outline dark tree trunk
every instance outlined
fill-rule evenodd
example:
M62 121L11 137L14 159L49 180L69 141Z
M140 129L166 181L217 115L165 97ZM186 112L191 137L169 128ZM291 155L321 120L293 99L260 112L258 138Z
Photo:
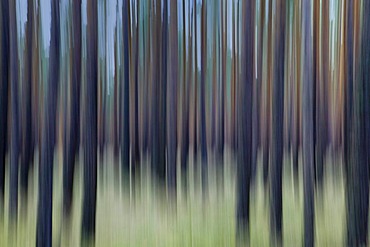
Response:
M249 236L249 227L250 189L251 170L252 154L252 113L253 95L252 91L253 87L254 35L254 15L255 1L251 0L247 0L242 3L242 29L241 33L242 37L241 58L241 78L239 87L238 104L239 104L238 111L238 140L237 189L237 234L240 235L247 233Z
M221 35L222 46L221 44L222 50L222 56L220 56L221 60L222 60L221 65L221 78L219 90L218 94L220 98L219 97L218 121L217 144L217 152L218 156L217 159L219 162L219 177L220 179L218 183L221 188L223 187L224 181L223 182L224 166L223 159L224 155L225 127L225 102L227 70L227 49L228 51L227 44L228 31L227 28L227 22L228 18L227 13L227 2L221 1L221 14L224 20L221 21ZM215 13L215 18L219 18ZM224 8L223 4L226 4L226 7Z
M271 173L270 184L270 200L271 202L270 215L272 242L276 244L282 243L282 181L283 159L283 123L284 101L284 72L285 40L286 0L277 0L275 25L277 23L274 39L274 47L273 88L272 101L273 99L272 110L272 135L271 158L270 175Z
M128 34L129 26L129 5L128 7L129 1L125 0L123 2L123 11L122 9L123 17L123 50L124 56L123 60L124 72L123 83L123 87L121 87L123 91L122 96L121 114L122 134L121 156L122 162L122 171L129 174L129 153L130 149L129 144L129 135L130 131L129 120L129 76L129 33Z
M300 63L301 59L301 35L300 37L301 30L301 26L299 10L299 2L295 0L294 5L294 17L295 21L294 25L295 32L294 36L295 42L295 50L294 48L295 54L295 88L294 113L293 144L292 150L293 170L293 175L296 183L298 180L298 161L299 155L300 133L300 114L301 108L300 91L301 75L300 77L301 69Z
M64 212L69 215L72 203L73 191L75 163L76 156L79 144L80 112L80 103L81 73L81 48L82 44L81 39L81 0L74 0L72 4L73 17L72 22L72 54L73 58L72 63L72 79L71 102L71 113L67 141L66 157L64 157L63 174L63 194Z
M10 162L9 185L9 210L11 219L15 222L17 221L18 199L18 168L19 164L18 160L19 154L19 117L18 100L19 102L18 93L18 50L17 43L18 45L17 34L17 27L16 6L15 1L10 1L9 5L10 17L9 21L10 39L10 72L11 94L11 137Z
M321 189L322 187L324 172L324 158L326 146L327 124L327 113L326 106L327 96L326 87L327 81L328 67L327 63L328 51L328 32L329 11L328 7L329 3L326 1L323 2L321 15L322 21L322 39L320 44L318 36L320 27L318 23L319 22L318 17L319 17L320 9L319 3L317 0L315 3L315 10L316 14L315 23L316 31L315 29L314 35L316 36L315 40L316 44L315 53L317 57L314 61L316 62L316 79L316 89L315 93L316 97L316 107L315 111L316 119L316 166L315 175L317 187ZM321 52L325 55L320 58L319 53L319 46L322 46Z
M120 132L119 123L119 110L118 106L119 102L120 102L118 97L120 88L119 85L120 77L118 61L118 46L119 44L117 31L118 25L118 20L116 19L114 34L114 61L115 71L114 75L113 104L113 154L115 161L119 160L118 159L119 149L119 139ZM117 171L115 175L117 178L118 176L118 165L116 161L115 163L115 168ZM118 17L118 3L116 6L116 14ZM129 117L127 120L129 124Z
M177 92L178 70L178 36L177 29L178 25L177 16L177 1L171 1L170 3L169 40L169 58L171 62L169 70L169 80L167 86L167 95L168 103L171 107L167 108L167 148L168 152L167 167L167 182L169 189L171 189L174 194L176 194L176 162L177 140Z
M314 83L313 52L313 48L311 22L311 14L312 16L311 3L309 0L305 0L303 3L303 29L305 34L303 44L304 57L303 94L302 108L303 116L303 163L304 195L304 246L314 246L314 165L315 156L314 150L314 124L315 126L314 117L315 113L314 108Z
M265 3L264 1L261 1L259 23L257 47L257 79L254 80L253 89L253 98L252 121L253 137L252 144L252 181L256 178L257 171L258 169L257 164L258 154L258 150L260 142L260 110L262 79L262 56L263 52L262 48L263 42L264 23Z
M23 104L24 109L23 114L23 131L22 152L22 161L20 171L21 169L21 179L20 183L22 192L27 196L28 181L29 171L30 165L32 161L31 159L33 151L32 148L32 107L32 59L33 37L33 22L34 4L33 0L29 0L27 6L26 44L26 52L24 81L23 88L24 92L23 99Z
M194 61L195 65L195 69L194 74L195 72L194 85L194 120L193 127L194 125L193 136L193 141L194 159L196 159L198 148L198 141L197 128L198 120L197 122L198 108L198 85L197 81L198 75L198 65L197 58L198 60L197 49L197 42L198 44L197 37L197 4L196 0L194 0L193 7L194 5L194 31L195 49L194 54L195 52L195 57Z
M183 96L182 107L182 119L181 124L182 122L181 149L181 168L182 180L184 180L184 188L186 194L187 184L187 174L189 147L189 91L191 80L191 66L187 65L187 61L191 61L192 57L191 55L192 53L191 51L192 47L190 38L190 22L189 25L189 31L188 38L187 36L184 27L183 33L183 45L184 49L183 56L183 64L184 62L183 71L183 87L182 92ZM183 1L183 28L185 25L185 1ZM188 40L189 50L186 49L186 37ZM189 59L187 59L187 55L189 52ZM190 17L190 11L189 14Z
M159 153L159 158L157 166L157 174L160 179L164 181L165 180L166 164L166 123L167 125L166 116L166 106L167 108L166 102L167 96L166 98L167 82L167 52L168 46L167 48L168 38L168 2L164 0L163 13L163 20L162 24L163 26L161 31L162 39L162 48L161 46L162 52L161 57L162 61L161 76L161 83L159 84L161 88L160 108L160 118L159 120L161 124L159 128L160 132L159 139L160 139L159 144L160 144Z
M151 108L152 114L152 149L152 162L153 172L157 172L160 165L160 150L161 152L160 146L161 142L160 137L160 110L161 112L160 105L161 100L160 89L160 68L161 62L155 62L151 65L155 67L152 71L153 75L152 100ZM160 34L161 15L160 14L161 12L160 3L156 3L156 11L153 10L154 16L154 34ZM160 58L160 50L161 36L154 35L153 46L153 55L154 59Z
M354 5L353 0L349 0L346 4L346 58L347 66L346 71L347 81L345 91L346 95L345 96L344 121L344 156L347 186L347 246L351 246L356 243L356 237L355 214L355 209L354 203L352 199L353 193L353 187L354 183L353 178L353 172L351 158L351 147L350 149L351 143L352 124L353 112L353 73L353 55L354 15L353 16L354 9Z
M370 57L370 1L364 1L363 6L363 18L362 29L359 33L361 43L357 46L356 53L361 58L355 62L355 68L352 68L353 63L353 30L355 25L353 23L355 17L354 12L354 1L349 0L347 4L347 66L348 75L347 82L346 113L345 130L347 131L345 141L345 158L347 170L347 246L366 246L368 241L367 237L368 229L369 188L369 157L368 153L369 143L369 103L370 99L369 95L370 73L369 75ZM362 54L358 53L360 45ZM351 75L355 75L354 81Z
M369 72L370 64L370 11L370 4L368 0L365 5L364 3L363 13L364 19L363 18L362 43L362 61L361 65L362 73L362 81L363 93L364 91L362 102L364 109L363 108L364 120L363 118L365 135L361 135L363 140L361 144L363 148L361 151L368 155L363 157L363 158L367 160L367 164L362 165L368 167L370 166L370 114L370 70ZM365 234L367 233L367 228L368 224L367 217L367 212L364 217L361 218L365 220L363 225L366 229ZM365 196L365 209L367 209L366 198ZM365 184L368 186L368 183ZM366 171L369 172L369 170Z
M136 32L135 53L135 60L134 77L135 75L134 82L134 113L134 121L135 125L134 130L134 140L132 146L132 169L133 173L135 171L135 167L139 164L140 160L139 136L139 130L138 111L139 107L138 102L138 96L139 98L138 89L138 71L139 51L139 47L138 42L140 35L139 37L139 32L138 23L136 28ZM140 15L139 9L141 8L137 8L137 17L138 19Z
M265 112L264 112L266 120L264 124L263 153L263 181L266 189L268 186L269 165L270 163L270 132L271 123L270 125L271 113L271 99L272 69L272 62L273 64L272 57L272 0L269 1L268 26L268 52L267 85L267 92Z
M82 221L82 240L91 238L94 242L95 237L96 219L96 203L97 181L97 78L97 16L97 0L92 0L87 2L87 74L85 104L86 123L85 127L84 164L84 187L83 198Z
M51 29L49 57L49 61L50 65L49 69L47 90L45 97L45 102L43 120L44 125L43 128L39 169L39 194L37 218L37 225L36 246L52 246L52 202L53 180L53 167L54 147L56 132L56 116L59 76L59 44L60 40L59 11L59 0L53 0L51 3Z
M0 91L0 206L3 211L4 196L5 176L5 161L7 141L8 129L8 91L9 69L9 7L7 1L1 1L1 16L2 20L0 21L1 27L0 26L1 40L1 48L1 63L0 72L1 76Z
M206 2L202 2L201 9L201 65L200 96L200 130L201 152L201 160L202 164L201 171L203 194L207 191L208 178L207 177L207 148L206 125L205 98L206 96L205 91L205 87L206 81L205 79L207 67L206 68L207 54L207 27L206 6Z

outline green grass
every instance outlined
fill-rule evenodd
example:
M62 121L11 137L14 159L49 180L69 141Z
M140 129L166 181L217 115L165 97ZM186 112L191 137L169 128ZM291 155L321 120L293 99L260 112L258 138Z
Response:
M128 187L123 188L114 178L113 159L110 151L104 163L106 171L102 176L98 175L96 246L235 246L235 203L236 199L235 186L235 161L226 151L223 194L218 184L215 167L215 158L209 157L209 194L208 199L204 201L201 193L200 182L200 172L195 168L199 167L198 163L194 164L190 155L189 184L186 198L181 186L178 186L178 196L176 205L168 198L164 186L154 186L150 178L148 169L149 159L144 160L141 171L132 190ZM323 192L316 199L316 240L317 246L343 246L345 231L345 208L343 178L338 162L328 159L329 168L334 167L334 172L327 172ZM82 187L81 166L77 167L75 178L74 202L70 224L67 224L61 213L62 197L62 181L61 152L57 152L54 164L53 233L53 244L57 246L80 246L80 230L82 195ZM17 230L14 226L9 226L8 217L8 196L6 192L4 214L0 220L0 246L35 246L37 199L37 172L32 172L30 181L29 198L26 206L22 197L19 201L19 213ZM302 177L298 185L294 185L290 171L290 159L286 159L283 180L283 236L284 246L302 246L303 216L303 200ZM250 238L251 246L269 246L269 201L262 184L260 171L257 180L251 192L251 211Z

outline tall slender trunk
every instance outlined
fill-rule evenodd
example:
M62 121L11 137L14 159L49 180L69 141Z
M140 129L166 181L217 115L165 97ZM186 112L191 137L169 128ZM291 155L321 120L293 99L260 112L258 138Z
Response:
M171 1L170 4L169 39L169 58L171 62L169 70L169 80L167 86L167 95L168 103L171 107L167 108L167 148L168 152L167 167L167 182L168 186L175 195L176 193L176 162L177 140L177 99L176 101L177 95L178 71L178 35L177 30L178 26L177 17L177 1Z
M207 150L206 123L205 100L205 95L206 97L205 90L206 82L205 78L207 69L206 63L207 59L207 30L206 1L203 1L201 7L201 69L200 92L200 132L201 150L202 170L201 174L202 178L202 186L204 194L206 194L208 181L207 176Z
M187 178L186 174L188 165L187 165L189 149L189 93L191 73L191 66L186 62L191 60L192 56L191 49L190 31L189 31L187 36L185 18L185 1L183 1L183 8L182 6L183 14L183 73L183 84L182 93L183 97L182 102L182 121L181 150L181 168L182 180L184 180L184 187L186 192L187 184ZM186 49L186 38L188 38L189 50ZM187 59L187 54L189 54L189 59ZM190 21L188 28L190 29Z
M33 0L29 0L27 6L26 44L26 48L25 71L23 88L24 92L23 98L24 102L22 105L24 106L23 117L23 132L22 151L21 176L21 180L20 182L23 193L27 195L28 177L32 154L33 153L32 146L32 86L32 59L33 37L33 22L34 4Z
M123 86L121 87L123 91L122 96L121 114L122 132L121 159L122 159L122 171L128 173L129 171L129 137L130 130L129 121L129 80L130 76L129 72L129 27L130 23L129 1L125 0L123 2L123 8L122 12L123 16L123 51L124 55L123 60L124 73L123 80Z
M5 163L8 129L8 91L9 69L9 7L7 1L1 1L1 16L2 20L0 22L1 42L0 46L1 52L1 64L0 71L1 75L0 92L0 205L2 211L3 209L4 200L5 178Z
M86 117L84 155L84 184L82 216L82 240L91 238L94 239L96 222L96 203L97 181L97 78L97 15L97 0L92 0L87 2L87 62L86 66L87 74L85 102L85 111Z
M50 37L49 64L48 84L45 96L44 106L43 121L44 125L42 131L41 155L39 167L39 195L37 217L37 225L36 246L52 246L52 202L53 180L53 169L54 147L56 132L56 115L59 79L60 32L59 15L59 0L53 0L51 3L51 32Z
M301 77L301 25L300 5L298 1L295 1L294 4L294 34L295 52L294 56L295 62L295 90L294 103L295 109L294 113L293 144L292 156L293 162L293 174L296 181L298 180L298 165L300 138L300 128L301 124L300 123L301 101L300 97L301 89L300 91Z
M76 0L72 2L72 40L72 79L70 113L70 119L67 141L68 142L66 156L64 158L65 162L63 166L63 194L64 212L69 215L72 203L74 178L75 162L77 151L79 146L80 124L80 101L81 93L80 95L81 81L81 54L82 50L81 31L81 0Z
M19 114L18 103L19 99L18 94L18 55L17 24L16 5L14 0L9 3L9 17L10 45L10 67L11 99L11 138L10 161L9 186L9 209L10 215L12 222L17 222L18 200L18 168L19 164L18 160L19 156Z
M271 131L270 130L271 126L270 122L271 116L271 95L272 73L272 62L273 64L272 57L272 0L269 0L268 27L268 48L267 83L266 98L265 113L264 111L265 117L264 130L263 153L263 179L265 187L267 187L268 177L269 173L270 155L270 135Z
M314 149L315 151L314 142L314 124L315 126L314 117L315 113L314 108L315 81L314 74L314 53L314 49L312 37L311 20L312 13L311 2L307 0L305 0L302 7L303 13L302 13L304 36L303 46L304 52L303 98L302 102L303 122L303 164L304 196L304 246L314 246L314 190L313 186L314 180L314 163L315 156Z
M118 61L118 48L119 42L118 33L117 28L118 30L118 18L116 18L115 28L114 33L114 65L115 69L114 78L113 101L113 152L114 158L117 162L118 158L119 150L119 137L120 133L119 122L119 87L120 77ZM119 13L118 8L118 2L116 5L116 15L117 17ZM116 163L115 168L118 171L118 167ZM128 117L127 122L129 122L129 118ZM118 172L115 174L117 177L118 173Z
M265 5L264 0L260 1L261 3L259 8L260 14L259 12L258 35L258 39L256 44L257 48L257 62L256 60L257 72L256 79L254 80L253 91L253 98L252 121L253 137L252 144L252 180L255 179L257 173L257 169L258 150L260 142L260 109L262 81L262 56L263 52L262 48L263 44L264 20Z
M238 99L238 113L238 142L237 187L237 235L242 234L246 227L249 235L249 229L250 187L252 154L252 107L253 101L252 97L253 81L254 47L254 24L255 20L254 15L255 1L251 0L247 0L242 3L242 28L241 33L242 37L241 56L241 77L240 84L238 88L239 92Z
M226 89L227 57L227 40L228 34L227 23L227 1L221 3L221 14L223 17L221 28L222 32L222 63L221 80L220 91L218 92L220 97L219 102L219 115L218 113L219 118L218 123L219 121L218 130L218 137L217 150L221 161L223 160L224 146L224 130L225 126L224 124L225 116L224 118L225 112L225 93ZM225 10L224 11L222 5L226 4Z
M272 135L271 156L270 175L271 173L270 184L270 200L271 204L270 213L271 231L273 243L282 243L282 181L283 159L283 124L284 102L284 72L285 50L285 40L286 0L278 0L276 4L276 15L275 23L277 24L274 33L274 48L273 46L274 57L273 76L274 74L272 89L273 87L272 98Z
M139 96L138 91L138 83L139 51L139 23L137 22L135 30L135 35L136 33L134 45L135 59L134 84L134 117L134 124L132 150L132 162L134 168L140 161L139 136L139 127L138 112L139 108L138 99ZM140 14L139 9L140 11L140 8L138 4L136 11L137 9L136 18L137 16L137 21L139 21Z
M161 141L160 136L161 128L160 130L161 119L160 114L161 110L160 106L161 98L161 91L160 70L161 62L153 62L152 66L154 66L153 71L153 76L152 99L152 104L151 108L152 112L152 165L154 172L158 171L160 165L161 149ZM161 8L160 3L156 2L155 5L156 8L155 11L153 9L154 17L154 33L157 34L161 33ZM154 35L153 46L153 58L155 59L160 58L161 50L161 46L160 45L162 40L160 35Z
M357 1L348 0L347 5L347 85L346 89L345 128L348 132L345 137L345 160L347 168L347 246L366 246L368 241L367 237L368 229L369 188L369 156L368 152L369 144L370 116L369 105L370 95L369 86L370 80L369 67L370 47L369 43L370 37L370 4L367 0L363 2L363 10L362 31L359 27L358 11L359 7Z
M195 56L194 61L195 65L194 74L195 72L194 79L194 126L193 139L194 157L198 156L197 155L198 147L198 133L197 135L198 127L198 77L198 45L197 36L198 38L197 31L197 4L196 0L194 0L194 32L195 52Z

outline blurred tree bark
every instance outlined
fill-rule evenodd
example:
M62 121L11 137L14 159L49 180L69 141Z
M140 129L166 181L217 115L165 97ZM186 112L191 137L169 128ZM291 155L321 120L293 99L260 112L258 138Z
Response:
M159 113L160 109L159 105L160 101L160 67L161 63L152 61L152 77L151 108L151 115L152 113L151 122L152 122L151 127L152 128L151 132L152 136L151 140L152 162L153 171L155 171L159 163L160 137L159 120L160 118ZM156 8L153 7L152 11L153 19L152 29L155 34L159 34L160 32L161 17L160 13L161 11L159 2L156 2L152 4ZM161 46L161 35L153 35L152 46L153 59L156 59L160 60Z
M28 180L29 175L29 171L32 160L34 150L33 149L32 134L33 136L32 121L32 78L32 63L33 36L34 24L33 26L34 14L34 0L29 0L27 4L27 13L26 36L25 58L24 75L23 92L22 103L23 107L22 118L22 130L23 134L22 145L22 155L20 172L21 174L20 178L21 190L25 196L27 196Z
M316 93L314 90L314 62L313 55L314 50L312 36L311 20L312 14L311 2L308 0L304 0L302 7L302 22L304 34L303 41L304 56L303 94L302 108L303 116L303 163L304 197L304 246L314 246L314 166L314 159L315 155L314 150L314 117L315 113L314 108L314 94Z
M268 186L269 165L270 163L270 141L271 137L270 136L271 132L270 127L271 129L271 95L272 73L272 63L273 65L272 56L272 0L269 0L268 27L268 40L267 44L268 46L267 51L268 49L267 70L267 84L265 104L264 119L265 119L264 124L263 152L263 181L266 189Z
M53 169L54 147L56 132L56 114L58 93L59 79L60 33L59 0L53 0L51 3L51 31L50 38L49 61L49 66L48 83L44 103L43 121L44 125L42 131L42 138L39 169L39 195L37 217L37 225L36 246L52 246L52 203L53 181Z
M1 76L0 91L0 206L2 213L4 204L5 176L5 160L7 147L8 123L8 94L9 66L9 7L7 1L1 1L1 11L0 30L1 36L0 45L1 63L0 72Z
M294 42L295 50L294 48L295 72L294 81L295 86L294 105L294 117L293 138L292 149L293 171L293 175L296 182L298 181L298 175L299 153L300 140L301 112L301 96L300 98L301 92L301 22L300 5L299 1L294 1Z
M82 217L82 241L91 239L94 241L95 237L96 219L96 203L97 181L97 78L97 37L97 0L92 0L87 3L87 60L86 68L87 74L85 102L85 115L86 117L84 151L84 181Z
M194 42L195 52L194 50L195 56L194 61L195 65L194 72L195 73L194 78L194 120L193 127L194 125L193 136L193 141L194 157L198 156L197 155L198 149L198 96L198 45L197 36L198 38L197 31L197 15L197 4L196 0L194 0L193 7L194 5Z
M10 44L9 48L10 54L9 58L10 62L9 64L10 74L9 74L11 86L11 117L10 121L11 127L11 143L10 156L9 189L9 213L12 224L13 223L17 222L18 200L18 178L19 162L18 160L20 152L19 137L19 95L18 86L19 88L18 75L18 40L17 36L18 32L17 23L16 5L15 1L9 1L9 18Z
M167 183L170 190L176 195L176 163L177 141L177 94L178 72L178 35L177 30L178 26L177 3L176 1L171 1L170 4L169 36L169 57L170 61L169 68L169 80L167 86L167 97L168 103L171 107L167 108L167 148L168 152L167 165Z
M67 136L67 147L66 157L64 157L63 172L63 194L64 212L68 216L70 212L72 202L73 194L74 175L76 154L79 146L80 124L80 101L81 93L80 95L81 81L81 56L82 48L81 34L82 36L81 27L81 0L74 0L72 3L72 48L71 46L72 54L72 80L70 109L69 126Z
M206 110L205 99L206 95L205 91L206 83L205 76L206 78L207 64L206 66L207 56L207 16L206 7L207 1L203 1L201 7L201 55L200 53L201 59L201 72L200 77L201 75L200 84L200 130L201 152L201 160L202 164L201 171L202 182L203 196L205 196L207 192L207 186L208 182L207 173L207 148L206 125Z
M181 148L181 171L182 177L185 193L187 188L187 173L189 149L189 100L191 77L191 64L187 62L192 60L192 52L190 20L192 19L189 9L187 19L189 20L188 29L186 33L186 15L185 8L188 6L185 6L185 1L183 1L182 12L183 10L183 64L183 71L182 106L182 118L180 122L182 123ZM187 50L186 39L188 39L188 48ZM189 57L186 55L189 54Z
M121 107L122 140L121 149L122 171L129 174L130 163L129 165L129 156L130 152L129 137L130 130L129 121L129 81L130 77L129 64L129 29L130 21L129 2L128 0L124 0L123 3L122 15L123 15L123 60L124 73L123 80L123 85L121 88L122 92Z
M345 132L345 152L345 160L347 168L347 246L366 246L368 241L367 237L368 229L369 189L369 121L370 115L369 108L370 96L369 92L370 76L369 72L370 60L370 1L363 1L363 9L362 31L359 24L359 2L348 0L346 7L347 23L347 42L346 46L347 50L347 78L345 110Z
M239 88L238 101L239 106L238 111L238 135L237 182L237 237L240 237L245 234L249 235L250 182L251 176L252 148L252 115L253 95L252 91L253 87L254 41L254 31L255 20L254 16L255 8L255 1L251 0L247 0L242 3L242 28L241 33L242 37L241 48L241 76Z
M286 1L284 0L278 0L276 3L276 13L274 22L276 23L276 28L273 35L274 43L273 49L274 55L273 77L272 106L272 135L271 156L270 175L271 173L270 182L270 200L271 204L270 213L270 222L273 245L282 243L282 181L283 159L283 130L284 96L284 71L285 49Z

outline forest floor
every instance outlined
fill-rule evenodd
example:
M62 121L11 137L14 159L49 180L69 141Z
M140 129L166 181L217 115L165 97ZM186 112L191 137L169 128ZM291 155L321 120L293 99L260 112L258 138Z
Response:
M188 188L180 186L182 177L178 175L178 196L175 203L167 197L166 188L162 185L154 186L150 175L148 158L144 157L139 174L122 187L122 179L117 170L118 161L114 161L111 149L103 159L104 172L98 174L96 233L96 246L235 246L235 225L236 181L235 160L229 151L225 151L224 160L225 167L222 185L218 168L220 162L211 154L208 161L209 195L203 198L200 183L199 161L194 162L191 153L189 159ZM327 163L323 190L315 195L315 206L316 246L343 246L346 231L344 182L341 161L337 159L327 158ZM62 209L62 156L60 150L56 152L54 166L53 207L53 246L80 246L82 194L82 167L77 165L75 175L75 184L71 219L69 223L63 218ZM5 206L4 213L0 218L0 246L35 246L38 183L37 166L30 173L29 194L27 204L24 198L19 198L18 226L10 226L8 212L8 174L6 180ZM295 184L291 175L291 160L287 154L284 160L283 185L283 246L302 246L303 226L303 197L302 174L300 169L299 182ZM250 240L251 246L269 246L269 204L268 195L263 185L261 170L258 169L257 178L252 188L251 197L251 205ZM38 164L38 155L35 155L35 164ZM83 164L81 154L78 163Z

